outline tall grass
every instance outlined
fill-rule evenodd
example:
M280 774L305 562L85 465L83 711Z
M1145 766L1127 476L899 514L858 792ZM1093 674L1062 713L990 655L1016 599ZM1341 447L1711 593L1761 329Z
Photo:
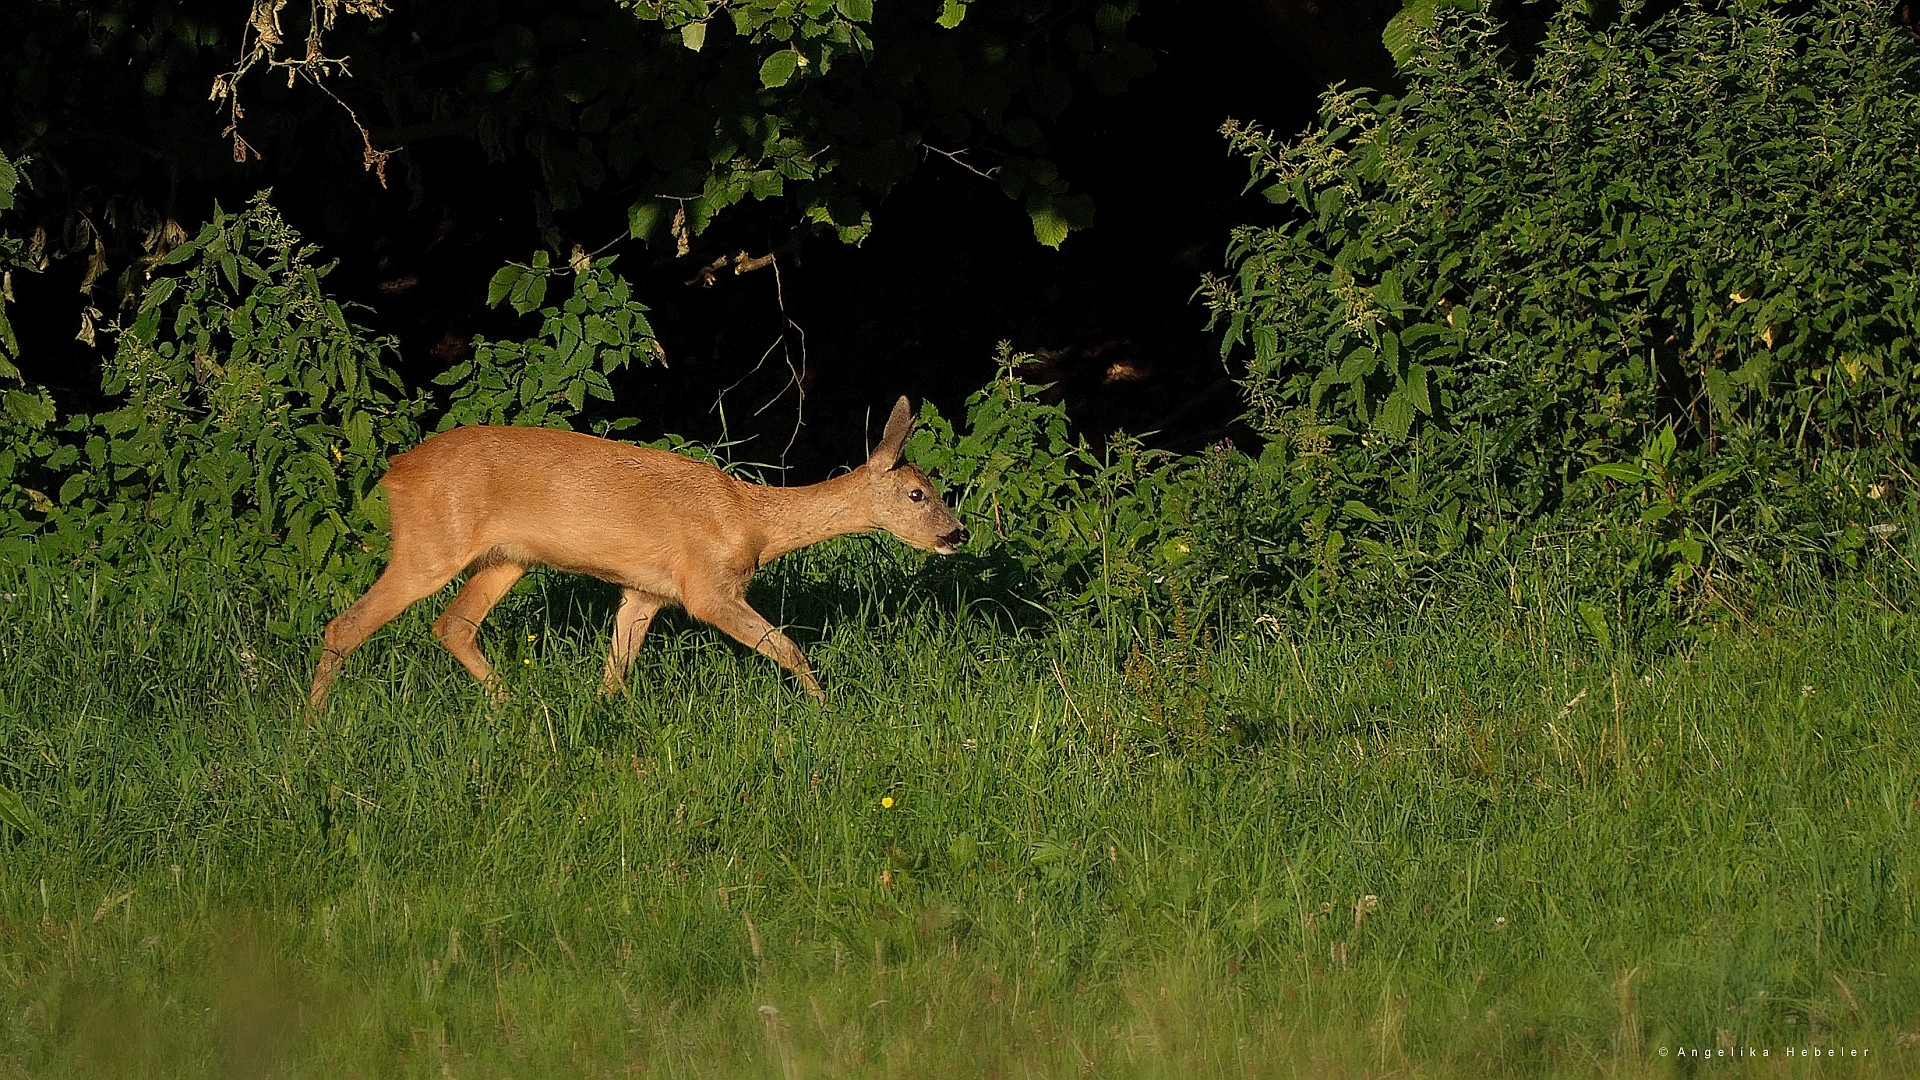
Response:
M410 613L353 657L327 716L309 726L299 711L312 642L274 637L270 623L316 630L323 612L194 575L110 583L21 571L0 599L0 786L18 795L23 827L0 826L0 1075L534 1076L651 1073L688 1076L1639 1074L1683 1063L1675 1051L1767 1050L1743 1068L1784 1069L1788 1047L1866 1051L1868 1068L1919 1072L1920 632L1904 567L1801 586L1680 648L1599 655L1548 578L1515 574L1397 619L1350 627L1272 619L1205 625L1182 614L1024 630L844 568L869 550L852 541L780 574L755 601L801 629L833 701L815 708L769 663L688 622L667 620L646 643L629 697L595 695L611 597L546 574L508 599L481 637L516 695L496 709L427 633L434 605Z

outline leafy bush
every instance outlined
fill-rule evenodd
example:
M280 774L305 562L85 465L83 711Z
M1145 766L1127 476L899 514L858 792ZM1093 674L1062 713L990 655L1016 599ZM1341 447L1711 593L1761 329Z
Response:
M7 306L12 300L12 271L32 264L28 256L29 242L0 228L0 378L20 379L20 374L13 362L19 355L18 342L7 313ZM0 151L0 213L13 211L17 193L22 181L19 166L4 153Z
M1806 550L1841 556L1912 454L1920 413L1914 349L1920 325L1920 222L1910 194L1920 167L1920 61L1867 0L1825 0L1798 7L1748 0L1596 21L1567 5L1525 75L1497 50L1491 22L1444 10L1414 36L1404 97L1331 92L1318 125L1291 143L1239 123L1224 130L1284 219L1233 233L1229 275L1203 286L1229 353L1245 356L1253 422L1280 447L1267 460L1291 472L1290 493L1312 511L1299 517L1299 544L1331 574L1354 557L1422 563L1470 538L1500 543L1515 529L1590 517L1596 501L1647 510L1639 475L1601 468L1662 458L1663 475L1686 499L1660 514L1620 519L1653 543L1643 569L1677 585L1717 570L1757 570Z
M63 445L46 464L66 472L40 538L41 555L64 560L95 559L114 565L142 556L198 558L254 569L276 585L318 579L342 591L367 580L378 563L364 539L385 516L371 495L389 454L418 441L424 402L405 393L387 363L394 342L363 331L321 288L326 268L261 195L236 216L218 210L197 236L162 258L103 375L103 392L122 403L105 413L71 419L66 428L80 441Z
M237 216L216 209L211 223L155 265L131 324L119 329L115 353L104 368L102 390L117 407L61 422L45 391L8 390L0 402L0 558L125 565L140 561L202 560L257 575L272 586L318 587L335 602L363 590L380 566L386 513L376 484L392 455L419 443L432 410L429 400L405 390L389 364L396 342L358 327L322 287L328 269L260 194ZM590 398L612 399L606 377L638 355L649 362L658 352L645 311L606 260L555 270L538 260L496 276L493 300L542 317L541 336L525 341L478 341L475 358L442 377L451 397L437 424L506 423L572 426ZM557 305L543 305L551 277L571 276L571 294ZM598 420L599 430L629 426L632 420Z
M28 390L23 387L0 392L0 563L23 559L29 546L24 538L51 507L51 500L40 488L45 486L46 463L61 451L52 429L58 411L44 390ZM22 380L15 363L20 348L6 310L13 298L13 271L34 269L28 241L11 234L5 221L0 219L0 379ZM22 179L19 165L0 152L0 216L13 209Z
M477 340L474 360L455 365L434 380L450 388L451 402L439 425L440 430L463 424L509 424L569 427L591 398L612 402L613 393L607 377L627 364L637 353L645 364L662 354L643 305L632 298L629 284L611 273L612 258L593 261L573 271L574 285L570 297L558 306L542 306L550 278L555 275L545 252L537 252L530 266L510 265L496 274L489 287L489 303L508 303L523 316L538 307L543 321L539 338L517 342ZM600 427L625 426L622 421Z
M1016 371L1034 358L1001 345L999 377L968 398L963 431L926 403L907 455L939 481L975 536L963 558L931 564L929 573L964 578L975 592L1059 614L1092 608L1133 616L1177 596L1183 605L1213 608L1227 596L1248 592L1265 567L1262 550L1249 540L1273 494L1259 465L1226 445L1192 456L1179 457L1119 435L1099 454L1071 433L1063 406L1044 401L1045 387L1023 382Z

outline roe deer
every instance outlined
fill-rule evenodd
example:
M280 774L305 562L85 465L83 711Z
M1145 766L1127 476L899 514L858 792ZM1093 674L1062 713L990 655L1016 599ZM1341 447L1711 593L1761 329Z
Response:
M825 697L799 647L745 602L745 587L756 570L783 554L836 536L883 529L912 546L950 555L966 542L967 532L923 473L900 458L914 419L907 398L900 398L870 459L846 474L811 486L780 488L738 481L711 465L666 452L556 429L482 426L454 428L393 459L384 478L393 541L390 562L374 585L324 630L324 648L310 691L310 711L318 712L346 655L411 604L438 591L464 570L472 570L463 589L433 625L433 633L483 686L498 695L499 683L475 639L482 619L532 564L544 564L613 581L623 587L604 676L605 690L618 691L656 611L674 603L790 670L814 699Z

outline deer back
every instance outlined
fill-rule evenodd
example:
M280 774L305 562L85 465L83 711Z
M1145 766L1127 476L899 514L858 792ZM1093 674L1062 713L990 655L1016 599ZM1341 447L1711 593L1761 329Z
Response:
M395 558L421 558L470 565L499 561L546 564L678 598L688 577L708 577L716 570L750 575L763 531L744 485L712 466L675 454L556 429L481 426L452 429L395 458L382 482L387 489Z

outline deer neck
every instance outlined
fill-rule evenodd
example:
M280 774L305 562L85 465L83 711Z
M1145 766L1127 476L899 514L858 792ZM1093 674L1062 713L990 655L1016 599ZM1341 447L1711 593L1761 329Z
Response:
M792 551L842 535L868 531L875 528L868 511L864 465L848 473L820 483L790 488L765 486L755 490L764 538L759 562L762 566Z

